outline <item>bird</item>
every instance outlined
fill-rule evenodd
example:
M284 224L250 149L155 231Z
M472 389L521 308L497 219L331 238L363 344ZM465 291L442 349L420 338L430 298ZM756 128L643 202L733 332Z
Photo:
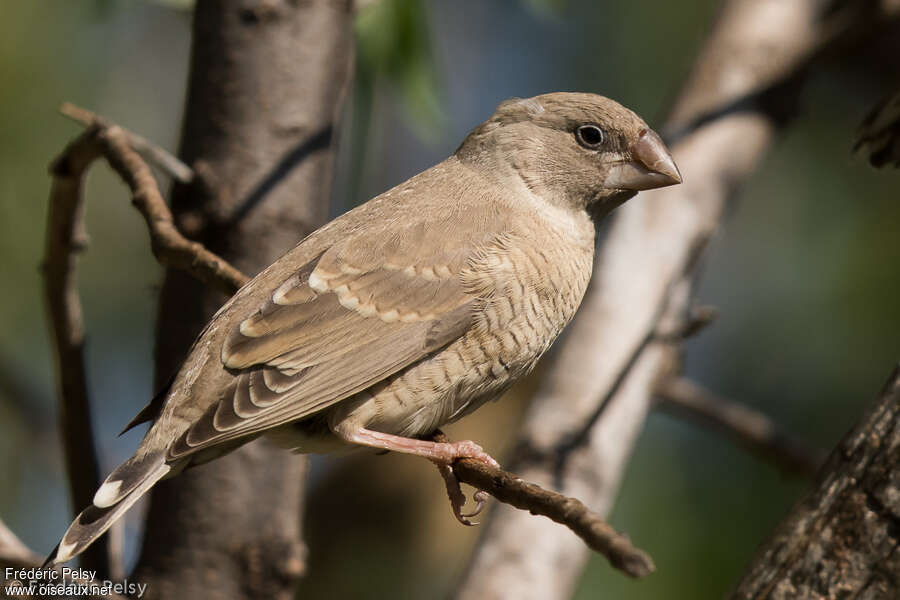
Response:
M681 183L681 175L663 141L638 115L611 99L590 93L557 92L502 102L490 118L473 129L452 156L324 225L248 282L218 310L198 336L171 384L128 425L152 421L136 452L105 479L90 504L75 519L45 563L52 566L71 560L101 535L158 481L216 458L262 435L296 453L323 453L358 447L417 455L437 464L451 491L453 461L469 457L497 467L497 462L474 441L435 441L427 436L499 396L533 367L573 317L585 293L592 272L597 222L640 191ZM469 525L459 499L450 494L454 516Z

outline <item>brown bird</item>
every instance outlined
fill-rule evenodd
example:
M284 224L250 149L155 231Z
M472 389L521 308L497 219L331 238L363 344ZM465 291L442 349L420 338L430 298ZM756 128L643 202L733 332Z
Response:
M134 456L112 472L65 534L47 563L61 563L80 553L159 480L222 455L263 434L300 453L327 452L356 445L423 456L439 465L445 478L452 477L452 461L464 456L497 463L472 441L439 443L422 438L495 398L533 367L573 316L582 299L592 271L596 222L638 191L680 183L681 177L663 142L637 115L610 99L583 93L555 93L503 102L491 118L473 130L453 156L318 229L237 292L214 316L196 341L169 389L131 423L154 420ZM459 499L451 499L455 516L466 523Z

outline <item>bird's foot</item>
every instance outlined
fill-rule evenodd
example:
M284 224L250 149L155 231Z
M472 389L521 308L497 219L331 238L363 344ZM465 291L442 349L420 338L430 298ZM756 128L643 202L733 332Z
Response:
M340 423L332 428L335 434L346 442L386 450L421 456L434 462L450 466L456 460L464 458L471 458L485 463L499 469L499 464L477 444L469 440L455 442L422 440L404 437Z
M469 458L483 462L499 470L500 466L498 462L481 448L481 446L470 440L464 440L457 442L431 442L435 444L435 456L432 460L436 463L442 463L449 466L458 459Z
M461 489L460 484L453 470L453 464L456 460L465 458L477 460L498 469L500 464L488 454L477 444L469 440L450 442L439 432L434 432L440 441L412 439L344 424L338 424L332 428L336 435L348 442L380 449L416 455L427 458L437 466L445 484L454 515L460 523L470 526L478 524L469 520L481 512L488 497L487 493L481 490L476 491L473 497L476 505L472 512L463 514L462 509L467 500Z
M442 478L443 478L454 516L462 524L468 526L475 526L479 523L469 520L481 513L488 498L488 494L482 490L477 490L473 495L473 500L476 504L473 510L468 513L463 513L462 509L466 505L467 499L461 488L460 483L453 470L453 466L442 462L434 461Z

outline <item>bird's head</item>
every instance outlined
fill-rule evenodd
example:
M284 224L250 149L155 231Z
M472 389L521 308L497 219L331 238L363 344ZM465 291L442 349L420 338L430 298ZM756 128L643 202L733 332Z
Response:
M681 183L681 176L669 152L658 135L636 114L611 99L588 93L550 93L526 99L511 99L500 104L493 116L470 134L456 152L460 160L476 162L488 169L510 167L533 192L554 203L578 207L604 214L639 191Z

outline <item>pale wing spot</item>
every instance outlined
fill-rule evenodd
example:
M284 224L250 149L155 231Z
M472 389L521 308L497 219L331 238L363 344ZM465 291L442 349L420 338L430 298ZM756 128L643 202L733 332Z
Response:
M360 305L359 299L351 294L344 292L346 293L337 292L338 294L340 304L346 308L350 310L356 310ZM345 288L347 286L340 286Z
M256 338L261 335L260 331L256 329L250 319L246 319L240 323L239 330L242 335L246 337Z
M365 303L359 305L355 310L361 315L365 317L372 317L377 315L378 313L377 309L375 305L371 303Z
M413 311L408 313L407 313L400 316L399 320L404 323L409 323L419 321L420 317L418 312Z
M390 323L398 320L400 316L398 311L395 309L390 309L392 310L382 313L380 313L379 316L383 321Z
M272 297L273 302L278 305L285 305L290 304L285 299L286 292L294 287L297 283L295 279L291 278L283 284L277 288ZM243 322L241 332L243 333Z
M411 265L409 266L408 266L403 269L403 273L411 277L415 277L416 275L416 271L415 266Z
M438 265L434 267L434 271L438 274L437 275L443 278L448 278L452 277L452 273L448 266L444 265Z
M286 306L301 304L310 301L317 295L307 287L297 276L290 278L276 289L272 296L272 302L277 305ZM316 274L316 280L322 280L331 278L326 274ZM312 281L312 275L309 280Z
M429 266L426 266L421 269L421 276L426 280L433 281L438 280L438 276L437 276L433 267Z
M326 281L319 274L319 270L317 269L311 273L308 280L308 283L311 288L319 292L324 292L328 290L328 285Z

